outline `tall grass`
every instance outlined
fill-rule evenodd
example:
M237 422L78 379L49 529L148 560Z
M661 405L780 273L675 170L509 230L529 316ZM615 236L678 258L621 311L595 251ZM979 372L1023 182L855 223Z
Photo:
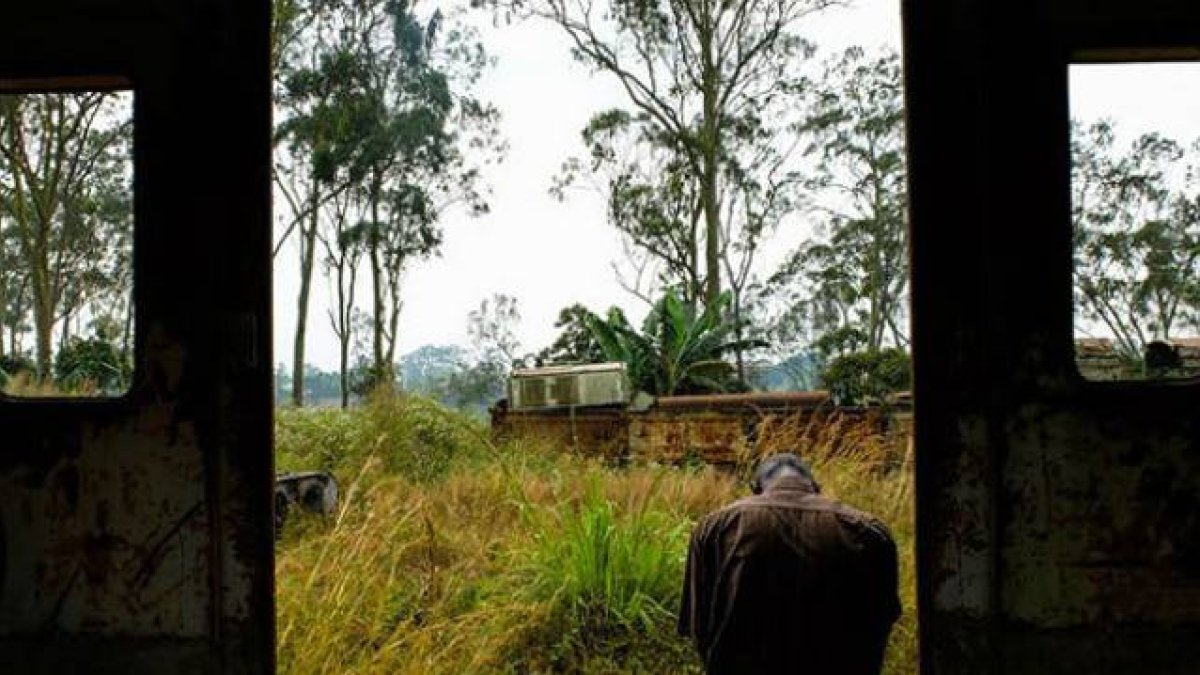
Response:
M278 450L281 469L323 468L336 474L344 496L338 512L330 519L297 518L288 523L277 553L277 594L280 673L700 673L701 667L690 645L673 634L688 535L695 519L744 493L742 480L709 469L636 466L619 469L568 454L544 441L522 438L494 446L481 426L424 399L383 399L349 412L284 411L279 415ZM915 673L915 624L912 607L910 477L875 454L884 452L887 439L860 438L857 445L812 428L803 449L827 491L879 516L890 524L902 551L901 571L905 614L893 634L885 673ZM758 451L800 441L782 426L759 438Z
M0 385L0 393L13 397L44 398L50 397L61 398L95 397L108 395L92 380L84 379L69 385L51 380L43 380L28 372L21 372L4 378Z

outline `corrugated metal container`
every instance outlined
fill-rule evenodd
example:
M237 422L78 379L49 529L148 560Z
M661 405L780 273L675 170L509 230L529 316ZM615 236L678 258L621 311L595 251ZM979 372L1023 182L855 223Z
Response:
M560 366L514 370L509 381L509 407L514 410L542 409L562 407L615 405L628 403L633 393L623 362L572 366Z

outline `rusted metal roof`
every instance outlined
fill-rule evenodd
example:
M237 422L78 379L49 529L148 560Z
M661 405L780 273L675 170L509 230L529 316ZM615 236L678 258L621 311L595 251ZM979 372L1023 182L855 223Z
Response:
M756 392L752 393L670 396L657 398L654 408L663 409L726 408L737 407L766 408L814 408L831 404L831 399L828 391L817 390L800 392Z

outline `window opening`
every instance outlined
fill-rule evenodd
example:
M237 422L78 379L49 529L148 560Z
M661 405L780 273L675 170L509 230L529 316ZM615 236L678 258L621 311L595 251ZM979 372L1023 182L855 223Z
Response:
M0 393L9 397L116 397L128 391L133 369L134 319L133 296L133 92L108 88L111 78L94 81L10 81L0 88ZM100 85L105 89L79 88Z
M1072 225L1073 229L1076 364L1081 375L1091 380L1153 380L1187 378L1200 374L1200 129L1200 97L1192 93L1200 71L1200 64L1177 62L1074 64L1070 67Z

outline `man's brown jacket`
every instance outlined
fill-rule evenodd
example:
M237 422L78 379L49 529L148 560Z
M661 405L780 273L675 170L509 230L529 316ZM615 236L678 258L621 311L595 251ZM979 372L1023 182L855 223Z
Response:
M890 628L899 615L896 547L886 527L874 517L818 495L809 480L796 474L777 478L764 493L738 501L702 519L691 536L679 623L679 634L692 637L711 675L810 674L819 675L874 675L879 672Z

